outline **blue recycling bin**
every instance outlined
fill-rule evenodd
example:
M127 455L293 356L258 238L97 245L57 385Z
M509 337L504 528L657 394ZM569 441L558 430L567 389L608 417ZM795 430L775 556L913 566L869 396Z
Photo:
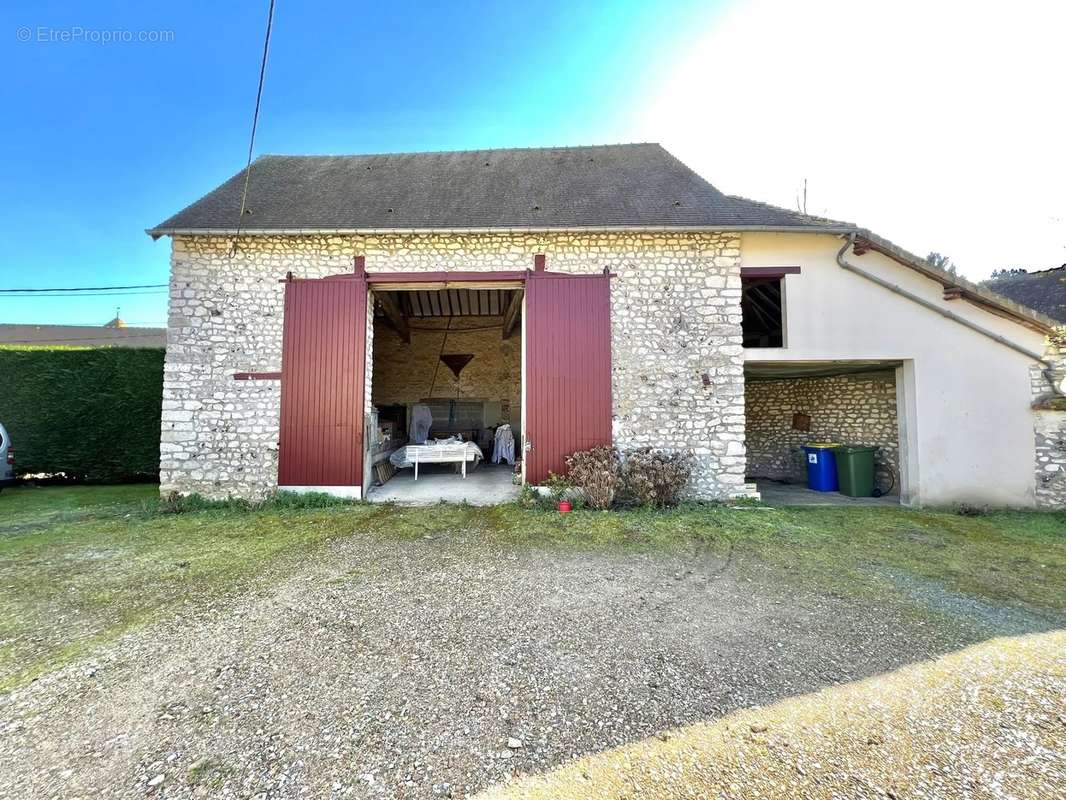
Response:
M838 445L834 443L822 442L813 442L803 447L806 455L807 465L808 488L815 491L826 492L834 492L839 490L839 486L836 461L834 450Z

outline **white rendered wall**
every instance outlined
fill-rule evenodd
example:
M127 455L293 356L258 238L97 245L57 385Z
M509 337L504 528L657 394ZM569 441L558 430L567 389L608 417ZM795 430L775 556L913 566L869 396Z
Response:
M774 361L886 360L908 362L896 375L904 408L900 407L902 457L907 461L906 501L931 505L966 502L1006 506L1034 505L1034 429L1029 371L1036 361L842 268L834 260L844 240L831 235L744 233L741 246L741 266L801 266L802 273L785 277L786 331L784 348L746 348L745 362ZM943 301L941 285L879 254L855 255L849 251L848 261L1007 338L1033 352L1044 352L1044 335L961 300Z

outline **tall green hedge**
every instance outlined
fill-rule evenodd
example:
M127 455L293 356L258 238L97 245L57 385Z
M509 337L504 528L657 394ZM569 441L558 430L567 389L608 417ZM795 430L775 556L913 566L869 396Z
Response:
M164 349L13 347L0 347L0 419L11 436L17 474L64 474L71 479L95 482L115 482L158 477L161 405Z

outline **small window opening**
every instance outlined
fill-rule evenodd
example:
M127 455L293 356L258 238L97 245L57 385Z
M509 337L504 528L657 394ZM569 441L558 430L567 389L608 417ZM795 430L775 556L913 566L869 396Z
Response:
M778 348L784 346L784 325L782 277L759 277L757 278L742 278L742 295L741 299L742 319L743 345L750 348Z

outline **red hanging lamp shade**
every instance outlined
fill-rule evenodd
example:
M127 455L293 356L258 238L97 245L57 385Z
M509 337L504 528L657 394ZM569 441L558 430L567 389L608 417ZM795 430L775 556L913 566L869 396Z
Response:
M441 362L445 364L453 373L458 380L462 369L474 358L473 354L443 354L439 357Z

